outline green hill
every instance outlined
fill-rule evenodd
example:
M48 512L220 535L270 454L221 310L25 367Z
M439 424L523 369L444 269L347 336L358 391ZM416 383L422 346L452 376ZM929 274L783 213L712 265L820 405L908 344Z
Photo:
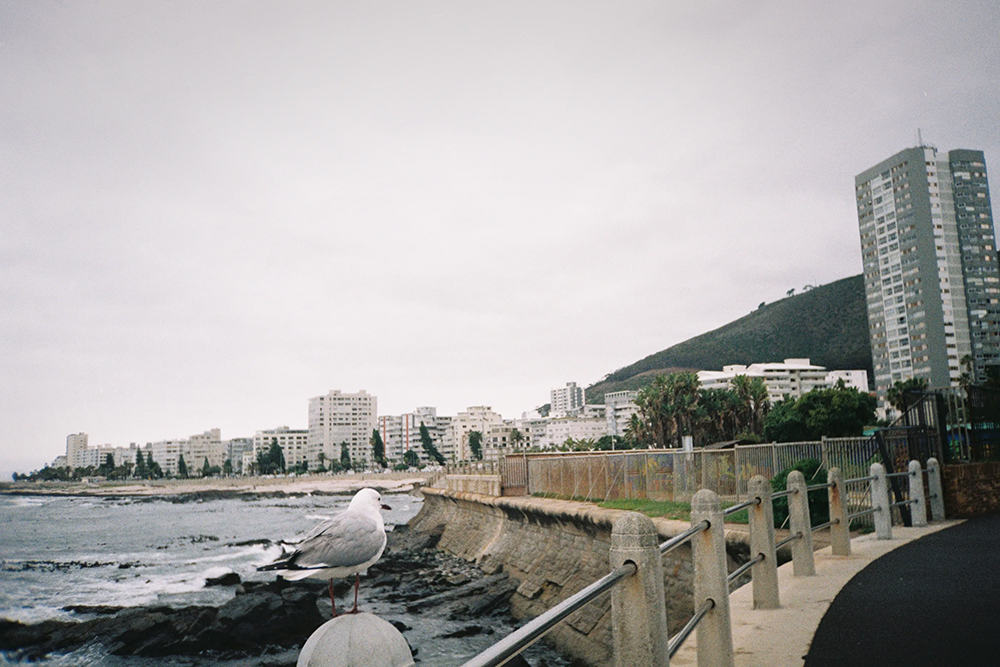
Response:
M858 275L833 282L761 307L748 315L714 330L677 344L612 373L586 390L587 403L601 403L605 392L642 388L657 374L681 370L721 370L723 365L781 361L786 358L810 358L813 363L831 369L866 369L872 379L872 368L863 277Z

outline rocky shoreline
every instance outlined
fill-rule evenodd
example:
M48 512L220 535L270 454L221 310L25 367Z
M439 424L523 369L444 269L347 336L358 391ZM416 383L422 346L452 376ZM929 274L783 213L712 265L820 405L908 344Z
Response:
M300 647L315 629L332 616L325 583L317 581L288 582L281 579L263 582L243 582L234 574L205 582L209 585L234 586L235 596L221 606L72 607L64 610L80 616L82 620L48 620L32 624L0 620L0 650L16 661L33 661L97 645L104 654L153 658L189 656L193 664L210 665L232 659L249 659L241 664L275 667L294 664ZM412 533L402 525L392 532L386 553L363 580L360 606L366 610L374 603L404 608L408 617L426 616L451 622L436 639L492 635L512 626L508 603L518 583L503 573L486 575L472 565L434 549L440 536ZM340 611L353 601L351 581L336 581ZM421 645L407 637L410 625L388 618L407 638L418 661ZM569 664L558 660L537 664Z
M42 482L0 482L0 495L37 496L73 496L106 498L177 497L191 496L212 499L240 497L277 497L311 495L352 495L362 488L369 487L384 493L405 493L426 484L435 473L413 473L388 471L379 473L341 474L319 474L253 477L215 477L205 478L117 481L96 480L69 482L50 481Z

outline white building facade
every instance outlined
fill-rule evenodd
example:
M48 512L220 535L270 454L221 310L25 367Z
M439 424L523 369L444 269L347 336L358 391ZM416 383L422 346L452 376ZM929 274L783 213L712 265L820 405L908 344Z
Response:
M373 432L377 427L377 398L363 390L356 393L343 393L338 390L331 390L328 394L309 399L308 424L308 464L311 469L319 466L321 452L326 460L340 460L341 445L346 443L352 462L370 466L374 460L370 442Z
M472 460L472 453L468 446L468 435L473 431L477 431L483 435L484 439L487 432L494 427L503 425L503 418L497 413L493 412L490 406L470 406L466 411L458 413L452 420L450 425L451 443L456 460Z
M789 358L782 362L758 363L748 365L727 365L720 371L703 370L696 373L704 389L729 389L733 379L738 376L762 379L767 387L769 402L774 403L783 400L785 396L797 398L814 389L832 388L841 379L849 386L864 392L868 392L867 371L861 370L829 371L824 367L811 364L809 358Z
M582 409L585 403L585 396L583 388L579 387L575 382L568 382L565 387L550 390L550 411L555 412L570 413Z
M260 430L255 433L253 440L253 451L254 461L260 453L266 452L276 442L281 449L285 461L286 469L308 462L308 448L309 430L303 429L292 429L287 426L281 426L270 430Z
M615 392L609 392L604 395L605 409L605 415L607 427L607 434L618 437L623 437L633 414L638 413L638 408L635 403L639 391L629 390L623 390Z

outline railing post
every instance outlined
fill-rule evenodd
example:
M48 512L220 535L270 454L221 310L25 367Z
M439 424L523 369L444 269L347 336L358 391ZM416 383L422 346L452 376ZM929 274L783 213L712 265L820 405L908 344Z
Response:
M931 516L931 521L943 521L945 518L945 510L939 463L936 458L929 458L927 462L928 486L928 494L930 502Z
M843 556L851 556L850 533L845 501L846 495L843 475L837 466L829 469L828 480L831 484L828 490L829 517L832 523L830 530L831 549L832 555Z
M787 496L791 536L801 532L801 537L791 542L791 549L793 561L793 576L813 576L815 572L810 513L809 512L807 485L803 473L797 470L792 470L787 477L787 489L794 492Z
M611 592L614 663L617 667L669 665L668 645L669 637L667 625L662 560L658 545L658 534L650 517L630 511L617 520L612 531L609 558L612 570L628 562L635 564L637 573L618 584Z
M761 499L759 504L750 506L748 510L749 522L751 558L762 554L764 559L752 566L753 607L763 609L775 609L780 607L772 500L770 484L762 475L755 475L748 483L748 497Z
M911 525L914 527L923 527L927 525L927 519L922 469L919 461L913 460L909 462L908 470L909 488L909 500L913 501L911 508Z
M875 510L873 517L877 539L892 539L892 518L888 482L884 466L879 463L873 463L870 468L870 475L874 478L870 483L872 505Z
M704 520L709 522L709 528L694 535L691 542L694 562L694 610L698 611L708 599L714 603L697 627L697 645L698 665L717 667L734 667L734 661L730 613L728 575L722 513L718 496L709 489L701 489L692 498L691 522L693 526Z

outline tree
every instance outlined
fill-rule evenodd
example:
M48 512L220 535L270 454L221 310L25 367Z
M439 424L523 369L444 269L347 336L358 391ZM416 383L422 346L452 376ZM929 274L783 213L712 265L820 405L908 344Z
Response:
M473 429L468 436L468 444L471 452L474 459L481 460L483 459L482 444L482 433Z
M517 428L513 428L510 433L510 437L512 445L515 449L519 447L522 442L524 442L525 438L524 434Z
M202 476L207 477L211 476L212 472L212 467L209 462L207 457L205 457L202 469Z
M279 444L277 438L273 438L268 452L270 460L276 473L280 472L283 473L286 469L286 463L283 450Z
M635 449L647 447L655 442L650 431L648 423L644 420L636 413L632 413L626 426L625 433L625 441L631 449Z
M815 389L796 399L789 398L776 404L767 415L764 426L765 439L780 442L811 441L827 437L840 437L861 436L865 426L874 423L876 400L872 395L859 392L855 387L847 388L841 382L836 387L829 389Z
M319 465L315 470L315 472L327 472L327 467L326 469L325 462L326 456L324 452L319 452L318 457L318 461Z
M382 468L387 468L387 463L385 457L385 448L383 440L378 429L373 429L371 440L374 461Z
M340 461L341 465L345 470L351 468L351 457L347 442L345 440L341 445Z
M136 455L134 471L134 476L140 479L144 479L148 477L149 473L146 462L144 458L141 450L137 450ZM150 461L152 460L150 455Z
M913 377L903 381L897 381L886 391L886 400L897 410L901 413L905 413L908 407L914 404L920 400L920 394L927 391L929 384L928 380L924 378Z
M98 474L107 477L111 477L115 468L114 460L114 456L110 453L106 455L104 460L98 468Z
M188 478L188 468L182 453L178 460L178 476L182 478Z
M228 476L233 474L233 466L231 458L227 458L224 463L223 468L223 474Z
M147 453L147 460L146 464L148 472L148 477L151 479L159 479L165 477L161 467L157 462L153 460L152 452Z
M406 467L419 467L420 463L420 458L414 450L410 449L404 453L403 457L403 461Z
M439 465L445 465L445 459L434 444L428 429L422 421L419 429L421 444L428 457L432 459ZM471 433L470 435L470 446L471 444Z
M283 451L276 438L272 438L272 442L268 449L259 451L257 455L257 472L262 475L277 474L284 472L286 467Z
M667 375L657 375L651 384L641 390L636 400L640 414L656 444L663 448L672 443L679 445L683 436L693 434L699 412L700 384L696 373L686 371Z

